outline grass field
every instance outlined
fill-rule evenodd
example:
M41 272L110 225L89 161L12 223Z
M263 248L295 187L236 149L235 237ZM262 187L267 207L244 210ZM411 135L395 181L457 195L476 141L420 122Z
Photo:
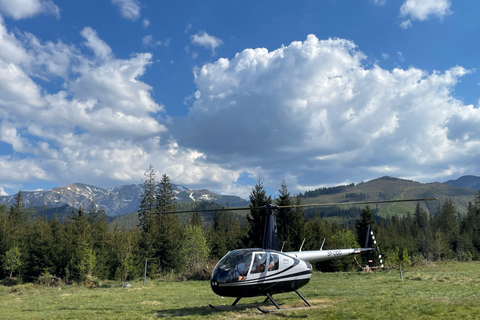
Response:
M224 319L281 318L338 319L480 319L480 263L438 262L419 267L411 267L403 271L403 281L398 270L384 271L376 274L354 273L325 273L315 272L309 284L300 290L313 307L300 310L279 312L266 315L259 312L255 307L263 301L262 297L241 299L239 306L231 310L222 311L214 310L208 307L209 303L216 305L231 304L234 299L217 297L210 289L208 281L150 281L144 286L142 282L132 282L130 288L124 288L113 282L104 282L99 288L89 289L85 287L67 286L60 288L48 288L29 284L12 287L0 287L0 319L153 319L166 317L188 319ZM302 306L301 301L294 292L275 295L276 300L284 307ZM267 304L266 308L272 308Z

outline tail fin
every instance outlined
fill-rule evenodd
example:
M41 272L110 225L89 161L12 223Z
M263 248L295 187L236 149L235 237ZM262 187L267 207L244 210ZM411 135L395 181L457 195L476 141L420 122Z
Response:
M371 225L368 225L368 226L364 248L371 248L372 250L367 254L368 265L370 269L380 268L384 268L382 257L379 250L379 246L378 245L371 227ZM374 266L373 261L374 254L375 252L378 256L379 262L379 266Z

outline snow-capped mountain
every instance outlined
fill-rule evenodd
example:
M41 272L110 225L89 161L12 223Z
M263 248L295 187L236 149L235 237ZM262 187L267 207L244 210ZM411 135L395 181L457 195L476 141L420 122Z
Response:
M22 191L24 202L27 207L31 206L49 208L57 208L67 204L75 208L83 207L87 212L91 207L93 203L98 210L104 210L107 216L115 216L134 212L138 210L143 191L141 184L128 185L112 188L103 188L80 183L76 183L68 186L39 191ZM179 202L204 201L217 203L223 206L242 206L248 204L247 201L236 196L230 196L220 195L204 189L200 190L190 190L180 185L171 184ZM15 202L16 195L9 196L0 196L0 203L6 202L11 205Z

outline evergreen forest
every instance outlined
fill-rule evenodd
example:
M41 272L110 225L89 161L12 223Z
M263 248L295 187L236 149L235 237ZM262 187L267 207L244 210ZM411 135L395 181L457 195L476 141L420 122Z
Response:
M143 185L143 196L138 212L139 222L137 228L121 228L113 223L107 223L106 216L94 207L77 209L66 219L40 217L24 205L21 191L17 194L15 205L0 204L0 283L7 285L29 282L51 285L63 283L76 283L94 285L101 280L116 280L123 284L127 281L143 279L144 275L151 279L170 277L181 279L208 279L216 261L230 250L248 247L261 247L264 224L264 214L255 208L270 204L288 206L302 203L302 198L309 194L291 197L285 181L280 186L278 199L267 195L260 179L250 193L250 209L246 215L231 211L212 211L208 223L199 212L181 216L170 213L178 208L168 175L164 174L158 178L155 169L151 166L146 170ZM323 249L362 247L365 241L366 226L372 225L387 269L401 265L421 264L439 260L480 261L480 191L469 204L467 213L460 216L450 198L438 204L435 213L431 214L417 204L415 211L404 215L381 218L368 206L358 211L346 210L346 215L340 219L322 216L320 211L306 211L301 208L289 208L278 210L277 217L278 231L283 251L304 250L318 250L326 238ZM316 264L315 268L325 272L351 270L358 268L351 257ZM323 189L316 192L326 193L337 191Z

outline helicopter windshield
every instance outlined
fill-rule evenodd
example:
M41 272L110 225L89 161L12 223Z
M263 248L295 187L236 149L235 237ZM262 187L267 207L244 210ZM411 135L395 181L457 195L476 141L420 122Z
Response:
M243 250L236 250L229 253L224 257L220 260L217 266L213 272L212 277L214 279L219 283L234 282L240 281L244 281L250 268L252 260L252 252Z

